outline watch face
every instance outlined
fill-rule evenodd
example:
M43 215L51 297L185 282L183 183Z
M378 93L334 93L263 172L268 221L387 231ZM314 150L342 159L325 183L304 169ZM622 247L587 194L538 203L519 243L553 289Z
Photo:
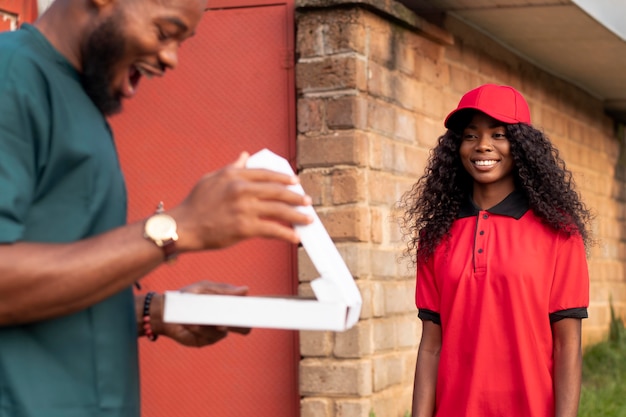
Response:
M146 223L145 230L147 236L156 241L160 241L175 238L176 234L176 222L171 216L164 214L157 214L149 218Z

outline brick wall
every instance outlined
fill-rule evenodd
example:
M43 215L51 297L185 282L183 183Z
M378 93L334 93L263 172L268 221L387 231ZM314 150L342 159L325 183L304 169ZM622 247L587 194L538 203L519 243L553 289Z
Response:
M442 121L465 91L486 82L514 85L529 101L534 125L544 130L560 150L572 172L585 201L597 215L593 229L599 243L591 249L589 262L592 281L590 319L584 321L584 344L602 339L608 331L609 296L620 313L626 312L626 282L624 276L626 252L626 192L624 188L626 157L622 152L613 121L603 114L602 103L578 88L536 68L460 22L448 20L443 28L431 25L391 0L375 1L297 0L297 129L298 163L304 188L312 195L316 209L355 277L364 299L360 322L346 333L320 332L301 332L300 388L302 417L368 417L373 410L377 417L404 417L410 408L414 367L421 329L414 304L414 269L401 257L404 247L397 225L393 220L393 206L423 172L429 150L444 131ZM299 256L300 293L311 294L309 281L317 276L304 251Z

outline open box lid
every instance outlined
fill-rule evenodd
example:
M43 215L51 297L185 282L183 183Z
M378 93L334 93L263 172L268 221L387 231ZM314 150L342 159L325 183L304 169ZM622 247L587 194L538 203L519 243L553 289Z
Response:
M298 208L303 212L313 217L314 221L307 226L295 226L301 238L301 243L319 274L319 278L312 281L311 286L315 296L315 300L300 299L296 297L258 297L214 295L204 295L174 292L167 292L165 298L164 321L191 324L207 324L246 327L258 327L309 330L331 330L340 331L349 329L358 322L362 303L361 294L349 270L312 206ZM294 173L288 161L266 148L249 157L246 167L267 169L290 175ZM294 192L305 194L302 186L299 184L288 187Z

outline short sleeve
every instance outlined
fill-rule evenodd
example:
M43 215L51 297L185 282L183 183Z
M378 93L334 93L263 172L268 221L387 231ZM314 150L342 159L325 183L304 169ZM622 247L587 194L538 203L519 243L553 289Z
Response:
M5 79L0 85L0 222L0 243L9 243L20 239L23 233L23 220L31 203L34 193L36 177L36 159L35 132L39 129L37 116L35 98L30 95L28 84L24 84L22 88L17 86L9 80Z
M419 317L423 320L430 320L440 325L440 296L434 272L434 260L435 256L431 255L427 260L418 259L417 265L416 288L416 306L419 311Z
M565 238L557 253L555 269L550 295L549 306L549 310L552 321L567 317L571 317L582 318L587 316L587 308L589 304L589 278L588 267L585 248L581 237L577 234Z

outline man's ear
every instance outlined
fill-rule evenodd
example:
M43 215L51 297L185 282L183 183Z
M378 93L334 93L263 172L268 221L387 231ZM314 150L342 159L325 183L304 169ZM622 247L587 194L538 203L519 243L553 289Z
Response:
M88 0L95 8L102 9L108 7L112 5L117 1L115 0Z

